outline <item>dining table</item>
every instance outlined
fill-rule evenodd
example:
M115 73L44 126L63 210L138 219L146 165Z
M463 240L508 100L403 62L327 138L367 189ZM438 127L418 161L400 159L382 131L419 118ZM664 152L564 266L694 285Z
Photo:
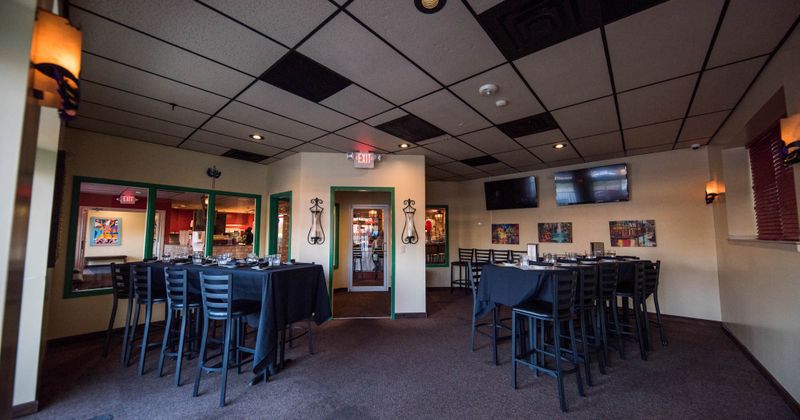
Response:
M531 299L537 299L552 302L553 287L553 281L559 273L569 272L569 270L562 268L550 266L515 266L511 264L483 264L481 277L478 287L474 311L477 319L489 313L499 305L513 307Z
M164 268L187 270L189 294L200 295L200 273L213 275L228 274L232 276L232 300L242 299L260 302L260 312L247 316L247 324L257 329L253 366L253 372L258 379L279 371L279 335L290 324L311 318L320 325L332 317L330 302L323 269L320 264L306 263L283 264L254 270L251 266L223 267L219 266L157 262L151 262L144 265L151 267L153 290L165 290Z

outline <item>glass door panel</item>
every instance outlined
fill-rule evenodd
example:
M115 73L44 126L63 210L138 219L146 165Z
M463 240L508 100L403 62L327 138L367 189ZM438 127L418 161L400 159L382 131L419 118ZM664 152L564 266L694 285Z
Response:
M387 222L388 206L370 205L372 206L353 206L351 213L352 228L351 233L351 265L349 291L388 291L387 277L387 261L388 255L387 236Z

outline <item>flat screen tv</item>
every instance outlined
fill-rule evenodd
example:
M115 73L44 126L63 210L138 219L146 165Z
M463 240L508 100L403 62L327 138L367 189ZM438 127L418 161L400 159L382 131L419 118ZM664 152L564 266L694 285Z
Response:
M627 170L627 164L617 164L606 166L559 172L555 174L556 201L559 206L580 204L628 201L629 197Z
M530 177L518 178L487 182L484 184L486 205L486 210L512 209L521 208L533 208L538 206L538 201L535 177L531 176Z

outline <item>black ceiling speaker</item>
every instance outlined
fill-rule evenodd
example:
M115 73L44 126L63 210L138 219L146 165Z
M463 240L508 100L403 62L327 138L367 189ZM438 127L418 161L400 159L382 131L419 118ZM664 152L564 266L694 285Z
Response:
M414 0L414 3L418 10L424 13L429 14L435 13L441 10L446 4L446 0Z

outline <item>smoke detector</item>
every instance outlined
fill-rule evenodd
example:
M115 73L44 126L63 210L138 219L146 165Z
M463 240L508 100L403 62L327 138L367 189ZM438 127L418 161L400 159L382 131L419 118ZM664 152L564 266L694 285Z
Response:
M484 96L490 96L497 92L498 88L497 85L493 84L485 84L479 87L479 93Z
M508 101L505 99L498 99L495 103L496 106L499 107L504 107L508 105Z

